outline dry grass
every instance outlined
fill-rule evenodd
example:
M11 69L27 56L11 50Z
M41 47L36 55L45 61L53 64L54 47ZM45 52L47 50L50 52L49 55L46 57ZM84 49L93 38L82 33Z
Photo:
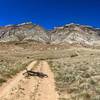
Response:
M67 49L63 47L64 48L53 46L47 46L39 44L37 47L37 44L25 43L10 43L8 44L0 44L0 85L4 82L6 82L8 78L10 78L12 77L21 70L23 70L27 65L29 63L34 60L47 60L51 66L51 68L53 71L55 75L57 90L60 96L60 100L100 100L100 51L95 49L72 48L68 47ZM70 98L69 99L65 97L68 93L70 96Z
M53 67L51 67L53 71L55 74L55 78L56 82L57 90L60 96L60 100L95 100L100 100L100 51L84 49L79 49L78 51L77 49L78 55L74 56L73 57L73 53L68 54L70 55L69 57L55 60L49 61L49 64ZM67 94L71 95L69 99L67 98ZM66 51L67 53L67 50Z
M14 59L13 61L11 60L5 60L2 62L0 62L0 85L2 85L2 83L7 81L7 79L11 78L15 75L26 67L31 61L31 60L24 63L19 59L20 60Z

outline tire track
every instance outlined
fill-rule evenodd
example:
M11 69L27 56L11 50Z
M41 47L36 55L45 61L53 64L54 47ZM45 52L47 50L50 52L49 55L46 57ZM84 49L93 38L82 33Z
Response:
M0 94L0 100L58 100L58 96L56 91L55 90L55 85L53 73L51 71L49 66L47 62L43 61L40 61L38 65L37 63L37 66L34 68L32 67L36 64L36 60L35 62L32 62L28 67L28 69L33 69L35 71L41 72L47 74L48 76L48 78L41 78L33 76L32 77L30 76L29 78L25 78L23 75L23 72L25 71L20 72L11 82L12 83L6 84L8 85L4 88L3 89L1 93Z

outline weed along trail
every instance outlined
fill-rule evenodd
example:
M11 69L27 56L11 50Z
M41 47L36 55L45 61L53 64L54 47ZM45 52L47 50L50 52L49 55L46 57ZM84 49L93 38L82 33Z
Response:
M25 77L23 74L25 71L20 72L15 78L11 80L11 82L4 84L0 89L0 100L58 100L58 95L56 91L55 90L55 83L53 73L51 71L49 66L47 62L43 61L37 62L35 61L31 63L27 68L29 70L35 71L36 72L40 72L45 74L49 76L47 77L42 77L42 78L39 76L33 76Z

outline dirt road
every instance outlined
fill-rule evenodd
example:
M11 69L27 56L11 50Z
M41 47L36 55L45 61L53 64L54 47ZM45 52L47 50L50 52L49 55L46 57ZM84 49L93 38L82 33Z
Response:
M23 72L25 71L20 72L13 80L12 78L12 81L7 84L0 89L0 100L58 100L58 96L56 91L55 90L55 85L53 73L51 71L49 66L47 62L43 61L41 61L36 67L35 65L34 71L42 72L48 75L48 77L46 78L40 78L36 76L32 76L28 78L25 78L25 76L23 76ZM36 63L36 62L37 61L33 62L28 66L28 69L32 69Z

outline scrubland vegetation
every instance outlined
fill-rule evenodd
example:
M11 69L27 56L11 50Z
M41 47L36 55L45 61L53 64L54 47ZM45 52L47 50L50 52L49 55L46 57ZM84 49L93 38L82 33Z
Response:
M50 46L46 48L46 46L44 47L41 45L37 46L36 44L35 47L31 44L29 45L21 43L20 45L20 43L16 45L11 44L7 44L7 48L5 44L0 45L0 85L5 82L10 78L11 78L26 67L31 61L36 60L47 60L50 65L53 72L54 72L56 85L56 90L57 90L60 97L59 96L59 100L100 100L100 53L99 49L81 48L62 48L57 48L55 45L54 47Z
M84 49L80 49L76 51L78 52L77 54L73 54L72 52L68 55L71 55L68 57L55 60L48 61L51 66L51 68L55 75L56 84L57 88L56 89L58 92L60 96L59 100L100 100L100 51ZM66 52L67 54L67 49Z

